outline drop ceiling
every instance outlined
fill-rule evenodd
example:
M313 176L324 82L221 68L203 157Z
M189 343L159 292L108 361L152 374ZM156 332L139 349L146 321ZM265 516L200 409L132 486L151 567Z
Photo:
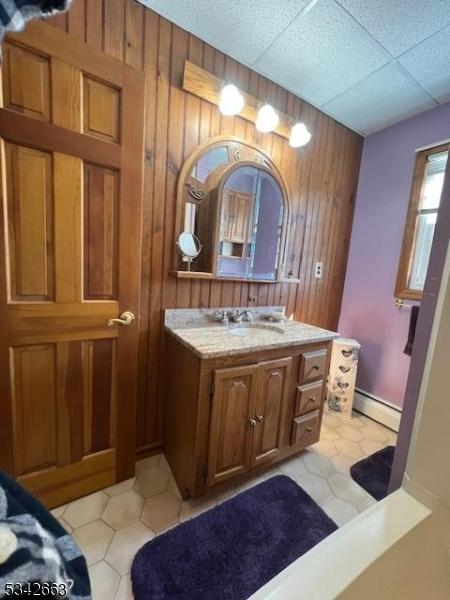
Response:
M138 0L143 4L225 53L301 97L354 130L366 135L450 100L450 0Z

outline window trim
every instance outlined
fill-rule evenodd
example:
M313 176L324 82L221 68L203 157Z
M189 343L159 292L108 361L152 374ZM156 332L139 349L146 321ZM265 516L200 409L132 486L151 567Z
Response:
M421 194L425 173L427 158L431 155L442 152L449 151L449 143L440 144L440 145L423 150L416 153L414 172L410 195L409 206L406 221L395 288L395 297L403 299L416 300L420 301L423 296L423 291L408 288L408 283L413 256L416 234L417 219L419 212Z

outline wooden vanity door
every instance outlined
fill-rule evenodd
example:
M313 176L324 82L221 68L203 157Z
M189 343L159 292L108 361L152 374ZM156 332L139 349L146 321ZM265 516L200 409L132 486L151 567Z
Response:
M3 103L0 114L2 189L0 284L0 466L10 472L51 507L134 475L136 385L140 265L140 234L142 191L144 82L142 74L45 24L33 22L24 33L9 36L3 47L2 83ZM107 327L107 322L127 309L136 315L136 320L130 327Z
M216 370L214 382L215 387L212 408L210 432L209 459L207 481L209 486L244 472L251 466L252 440L252 427L250 420L254 415L254 402L257 379L257 365Z
M255 410L256 425L252 460L252 465L256 465L271 459L276 454L282 446L287 402L287 396L289 389L292 358L288 357L282 359L269 361L258 364L258 383L256 395Z

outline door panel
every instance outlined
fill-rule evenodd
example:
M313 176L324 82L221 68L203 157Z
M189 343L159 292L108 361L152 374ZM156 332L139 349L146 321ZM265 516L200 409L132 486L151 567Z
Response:
M257 366L244 367L215 370L215 391L212 406L208 475L208 484L213 484L245 471L250 467L252 435L249 419L253 416L254 408L254 395L256 383Z
M291 368L292 358L288 357L283 359L265 362L258 365L258 385L256 397L256 408L255 417L258 423L255 429L255 435L253 455L253 463L258 464L272 458L280 450L284 431L284 427Z
M2 71L3 106L0 110L1 151L4 163L3 203L1 233L0 302L0 324L5 332L0 341L0 388L4 405L0 410L6 430L0 441L0 465L14 475L49 505L66 501L134 474L136 378L139 304L139 283L143 129L136 116L143 114L143 75L42 23L32 23L25 33L8 36ZM137 316L131 327L108 327L107 322L127 309Z
M53 208L53 161L50 153L14 144L5 144L5 168L9 176L6 181L7 189L7 198L6 215L9 226L9 237L8 244L10 260L10 273L11 299L17 301L46 301L54 299L54 242L53 223L54 219Z

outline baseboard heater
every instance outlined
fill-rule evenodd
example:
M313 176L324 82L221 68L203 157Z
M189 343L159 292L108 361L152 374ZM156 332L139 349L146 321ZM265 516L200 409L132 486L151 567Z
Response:
M370 394L363 390L356 388L355 392L353 408L357 411L393 430L398 432L400 423L401 413L401 409L384 400Z

